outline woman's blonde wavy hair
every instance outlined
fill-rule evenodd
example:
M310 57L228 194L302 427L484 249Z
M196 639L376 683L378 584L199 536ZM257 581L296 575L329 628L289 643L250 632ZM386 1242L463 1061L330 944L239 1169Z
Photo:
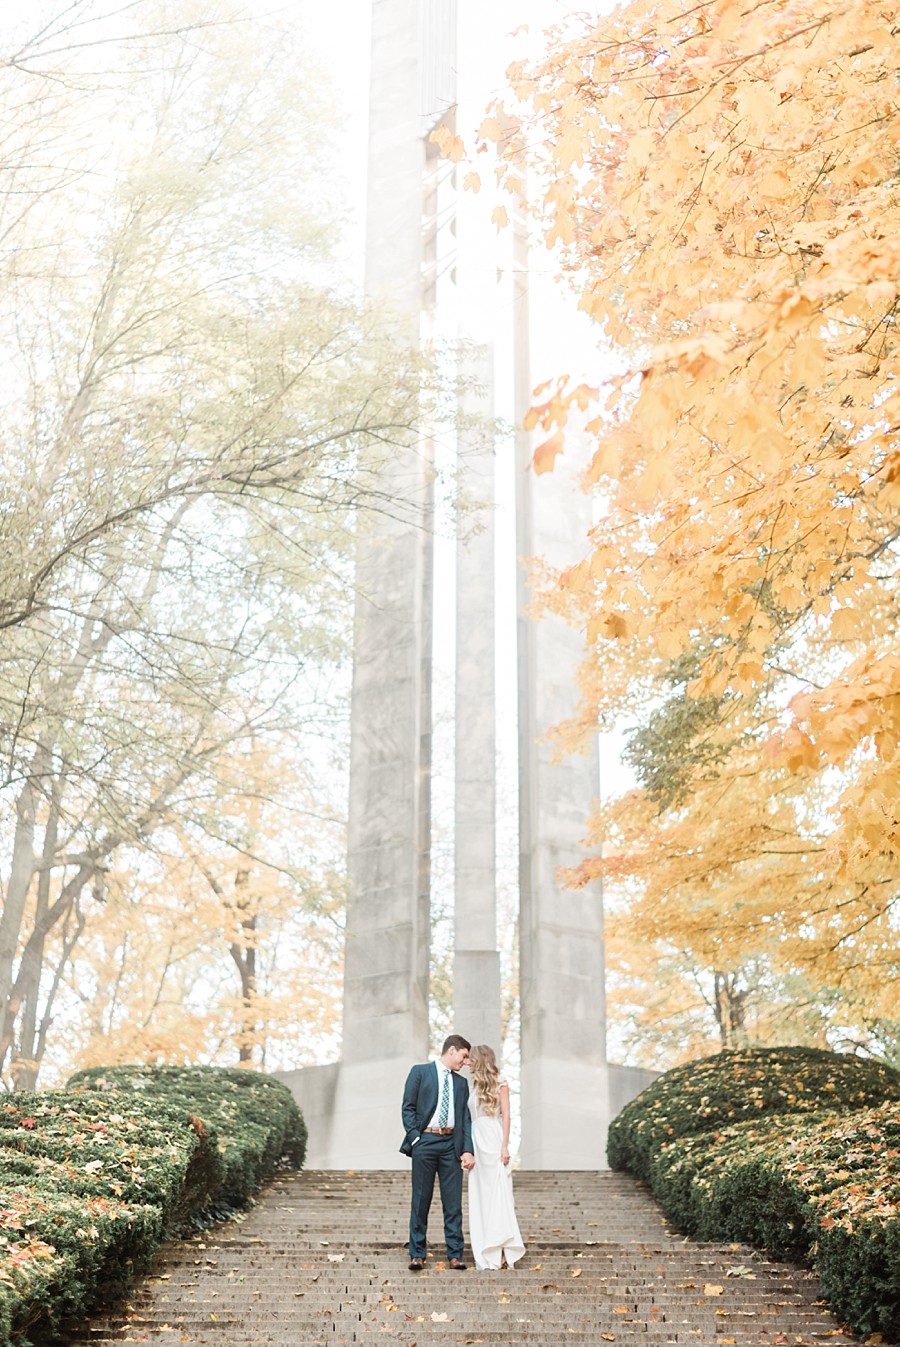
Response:
M470 1050L468 1063L476 1089L480 1110L490 1116L496 1116L499 1110L499 1089L500 1075L493 1049L487 1045L477 1045Z

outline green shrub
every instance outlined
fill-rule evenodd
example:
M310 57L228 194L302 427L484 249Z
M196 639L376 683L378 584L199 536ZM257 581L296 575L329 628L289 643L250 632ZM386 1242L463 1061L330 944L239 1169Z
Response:
M652 1187L673 1223L703 1239L752 1241L778 1257L813 1260L828 1302L860 1333L880 1332L896 1340L900 1330L900 1103L848 1114L786 1115L781 1127L761 1122L738 1124L721 1132L682 1138L662 1147L652 1166Z
M230 1205L241 1205L272 1174L283 1157L295 1168L301 1168L305 1157L307 1135L304 1121L288 1088L274 1078L249 1070L196 1066L189 1067L167 1066L153 1067L127 1066L107 1068L92 1068L75 1074L66 1085L69 1090L91 1090L124 1089L136 1091L144 1098L158 1098L198 1116L218 1134L224 1167L222 1197Z
M23 1343L31 1326L38 1324L43 1334L57 1331L63 1319L84 1313L94 1303L101 1288L107 1296L111 1287L124 1283L133 1272L144 1269L163 1238L163 1214L160 1207L129 1205L96 1196L77 1198L60 1194L50 1186L10 1193L8 1204L0 1214L0 1326L4 1343Z
M82 1313L148 1263L164 1238L245 1202L282 1160L301 1165L305 1149L304 1123L289 1092L278 1082L252 1072L201 1068L135 1067L78 1073L65 1091L8 1095L0 1110L0 1347L25 1347L30 1331L55 1332L64 1320Z
M812 1259L829 1303L856 1331L900 1338L900 1102L860 1108L859 1101L885 1081L885 1093L897 1097L897 1073L862 1060L837 1057L833 1064L806 1062L802 1090L790 1089L784 1069L784 1050L779 1050L781 1067L767 1083L753 1070L755 1117L725 1127L709 1120L730 1110L736 1083L747 1070L746 1054L722 1054L720 1088L711 1080L717 1058L701 1063L703 1112L694 1131L686 1130L687 1105L672 1100L674 1072L668 1073L619 1115L617 1160L624 1154L636 1154L669 1219L681 1230L705 1239L749 1241L780 1257ZM637 1132L641 1100L653 1092L648 1123ZM680 1067L685 1097L696 1096L696 1078L686 1080ZM809 1109L814 1087L821 1090L818 1110ZM779 1096L795 1111L775 1111ZM860 1080L853 1084L852 1070L858 1069ZM798 1097L805 1112L793 1108ZM822 1108L822 1094L832 1107Z
M192 1177L203 1175L202 1192L208 1201L220 1187L222 1168L218 1150L182 1110L159 1101L136 1101L128 1092L82 1098L64 1091L15 1094L0 1104L0 1320L5 1342L19 1342L34 1322L53 1330L63 1318L84 1312L100 1287L126 1280L133 1271L147 1266L178 1210L182 1190Z
M662 1144L676 1138L724 1127L741 1120L782 1113L802 1113L825 1109L858 1109L900 1097L900 1074L881 1063L819 1049L792 1047L723 1052L667 1071L621 1111L609 1129L608 1148L609 1164L649 1180L653 1156Z
M11 1095L0 1107L0 1142L5 1180L12 1172L40 1181L49 1179L59 1190L78 1195L108 1196L128 1202L157 1205L168 1214L174 1212L187 1185L195 1192L195 1205L206 1205L218 1195L223 1183L223 1163L214 1137L184 1108L160 1098L136 1099L133 1093L120 1090L110 1094L55 1092Z

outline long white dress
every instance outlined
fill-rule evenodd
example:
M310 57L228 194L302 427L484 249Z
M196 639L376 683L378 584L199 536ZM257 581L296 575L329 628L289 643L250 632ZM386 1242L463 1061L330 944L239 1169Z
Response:
M468 1204L471 1248L478 1270L498 1270L504 1254L509 1267L521 1258L525 1250L515 1212L511 1169L501 1163L502 1135L502 1118L484 1114L480 1111L475 1087L470 1090L469 1105L471 1114L475 1164L468 1177Z

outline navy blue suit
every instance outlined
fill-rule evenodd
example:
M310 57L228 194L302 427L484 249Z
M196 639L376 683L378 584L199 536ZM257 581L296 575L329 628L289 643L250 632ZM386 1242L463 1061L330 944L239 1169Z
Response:
M422 1133L430 1123L438 1104L438 1071L434 1063L415 1065L409 1072L404 1091L402 1117L405 1134L400 1150L412 1158L412 1192L409 1253L411 1258L425 1258L428 1213L432 1202L435 1174L439 1177L448 1258L461 1258L464 1250L462 1219L462 1169L459 1161L463 1153L472 1151L471 1122L468 1106L469 1089L467 1081L456 1073L451 1073L454 1103L454 1132L445 1136Z

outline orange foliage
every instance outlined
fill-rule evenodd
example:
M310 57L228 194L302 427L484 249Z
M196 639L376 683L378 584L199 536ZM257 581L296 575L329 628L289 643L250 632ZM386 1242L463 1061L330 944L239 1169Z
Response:
M678 683L681 696L715 705L716 767L686 764L679 799L662 803L639 792L593 823L595 843L617 832L621 853L586 869L642 880L637 910L666 936L690 926L692 904L704 917L698 944L715 939L736 957L765 931L831 985L875 986L878 1000L856 1016L900 1017L900 1003L883 983L896 963L893 905L900 881L900 628L896 595L900 507L900 370L896 322L900 297L900 105L896 97L900 12L882 0L641 1L552 32L544 59L510 68L512 92L498 108L500 175L527 160L536 222L589 313L629 364L599 390L558 385L529 415L551 437L535 456L536 469L552 469L573 401L592 405L596 450L589 476L606 506L583 558L546 589L542 602L584 628L581 714L559 732L566 749L632 710L640 718ZM672 679L687 660L691 678Z

